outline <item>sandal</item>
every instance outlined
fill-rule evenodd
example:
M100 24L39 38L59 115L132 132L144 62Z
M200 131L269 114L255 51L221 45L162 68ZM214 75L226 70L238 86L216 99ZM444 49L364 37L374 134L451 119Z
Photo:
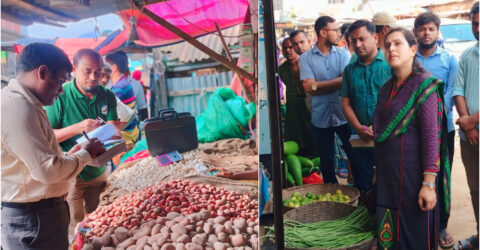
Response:
M453 248L454 250L465 249L473 249L478 248L479 244L478 237L479 236L473 235L472 236L466 239L459 241L458 242L458 243L453 246Z
M441 229L438 236L438 240L439 246L443 249L447 249L451 248L454 244L454 241L452 237L446 231L446 229ZM448 238L449 238L451 242L447 244L446 241L447 243ZM444 242L442 245L442 241Z
M339 168L336 172L336 174L338 177L343 179L348 178L348 169L344 168Z

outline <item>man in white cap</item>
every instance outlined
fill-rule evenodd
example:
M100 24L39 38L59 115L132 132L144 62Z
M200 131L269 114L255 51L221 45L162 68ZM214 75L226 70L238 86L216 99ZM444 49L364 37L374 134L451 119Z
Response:
M393 28L397 26L397 20L391 15L386 12L379 12L374 14L372 21L374 23L378 37L377 47L381 49L383 51L385 50L384 45L384 39L387 33Z

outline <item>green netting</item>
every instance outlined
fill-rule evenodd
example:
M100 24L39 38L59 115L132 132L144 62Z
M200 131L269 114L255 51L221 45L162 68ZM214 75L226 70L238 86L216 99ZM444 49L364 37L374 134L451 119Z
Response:
M254 103L247 104L243 98L236 95L233 90L226 88L219 88L213 93L208 102L208 105L205 111L196 118L198 139L199 143L206 143L228 138L239 138L246 139L249 135L243 132L248 130L248 121L255 116L256 108Z
M122 156L120 161L120 165L123 164L124 161L133 156L139 152L144 151L142 150L147 150L148 148L146 139L144 138L136 143L134 147L135 148L133 148Z

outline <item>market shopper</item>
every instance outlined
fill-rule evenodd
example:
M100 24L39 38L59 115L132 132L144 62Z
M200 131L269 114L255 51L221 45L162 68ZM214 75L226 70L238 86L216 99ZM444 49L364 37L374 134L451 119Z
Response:
M292 32L291 32L289 37L292 42L293 47L296 54L297 53L299 57L300 56L312 48L312 43L311 39L305 31L301 30L296 30ZM311 112L311 101L312 97L310 93L306 92L305 93L305 101L308 111Z
M437 45L439 34L440 18L435 14L431 12L426 12L417 16L414 22L414 31L418 44L418 50L416 56L417 61L421 64L423 68L429 72L434 76L442 80L445 84L443 93L445 104L447 111L448 141L448 154L449 162L452 163L453 161L455 130L453 122L453 113L452 109L453 105L452 93L458 69L458 62L454 55ZM450 248L453 244L453 238L446 231L449 215L445 210L443 206L439 206L440 210L440 229L438 237L440 247L445 248ZM443 201L442 192L439 192L439 202ZM451 172L446 173L449 177ZM440 174L444 175L441 170ZM442 190L441 183L439 183Z
M120 131L117 127L117 108L115 96L111 91L99 84L103 63L101 56L96 52L90 49L81 49L75 55L73 59L75 78L71 81L63 85L63 92L55 102L50 106L45 107L49 122L54 130L55 136L63 151L67 152L73 148L76 144L76 140L80 138L83 132L87 133L102 125L101 120L114 125L117 137L120 138ZM105 174L105 166L99 168L87 165L78 175L75 179L68 194L67 200L69 204L70 208L71 221L76 224L83 220L85 214L93 212L97 207L99 203L99 196L103 192L107 182L107 178Z
M134 93L133 88L127 77L128 69L128 60L122 55L117 53L114 53L107 55L106 60L112 70L110 77L113 83L112 91L114 92L115 96L119 98L123 103L135 111L136 109L136 101ZM127 150L131 149L138 140L139 136L139 130L137 126L137 119L133 118L127 125L122 128L122 138L126 140Z
M102 69L100 81L99 83L104 86L108 89L112 89L110 88L114 85L113 84L110 78L111 70L108 66L104 65Z
M350 34L349 29L352 23L345 23L341 26L340 31L341 29L341 40L343 40L345 44L344 49L348 50L348 51L351 56L354 52L354 50L350 42Z
M372 22L374 23L376 31L378 38L377 47L379 48L383 51L385 51L384 43L386 34L393 28L397 27L397 20L393 16L386 12L381 12L375 13L373 19L372 17Z
M286 60L279 68L279 75L286 86L286 111L284 135L284 139L287 141L292 140L298 143L300 150L299 155L310 156L314 153L313 151L314 145L312 135L311 120L310 122L311 116L310 112L307 108L305 101L305 93L300 83L298 60L299 56L293 49L293 44L289 38L285 38L282 43L282 52Z
M138 81L141 85L142 86L144 95L146 96L146 90L149 89L145 86L143 81L141 80L142 76L142 71L138 70L136 70L132 73L131 77L135 80Z
M473 249L479 247L479 239L478 235L479 219L479 150L478 146L479 138L479 42L479 3L477 0L474 4L471 10L472 31L478 43L463 52L461 56L457 76L453 93L456 108L460 117L456 122L459 126L461 157L465 168L468 186L469 186L474 213L477 224L477 234L461 241L453 247L456 249Z
M349 55L348 51L341 49L336 46L339 40L339 28L334 18L327 16L322 16L317 19L315 23L315 31L317 35L317 42L313 48L301 55L299 60L300 76L304 90L312 94L312 111L311 116L313 136L316 150L316 154L320 156L321 162L321 170L325 183L337 183L334 165L334 156L335 152L334 143L334 134L337 133L341 140L348 158L354 166L351 146L349 140L351 133L351 129L342 112L339 91L342 81L342 73L349 61Z
M384 53L376 47L377 37L374 24L365 20L358 20L351 25L348 32L351 40L351 45L358 56L356 60L348 65L343 72L342 85L340 92L343 114L356 133L366 142L373 142L373 132L370 127L373 122L373 118L379 89L391 76L391 69L385 60ZM352 169L353 173L355 186L361 191L365 191L371 188L374 174L374 152L373 148L366 147L364 148L353 148L353 152L356 166Z
M293 47L295 51L299 56L311 49L312 45L312 43L311 39L304 30L296 30L290 33L290 38L293 44Z
M437 203L437 193L445 191L438 188L438 182L445 181L437 176L441 168L449 168L446 144L447 137L446 114L443 103L443 82L422 68L415 59L417 48L417 43L413 33L403 28L394 28L385 36L385 57L388 63L393 70L393 77L387 81L379 91L373 123L373 131L375 142L375 156L377 195L376 215L377 219L377 234L379 246L383 249L437 249L438 217L438 205L444 205L449 207L449 203ZM449 190L449 182L445 187Z
M2 249L8 250L29 249L68 249L68 225L70 221L68 207L65 198L72 180L83 170L84 166L99 154L105 151L103 144L96 139L91 139L84 144L75 146L67 153L62 153L43 108L44 105L51 105L62 91L62 85L72 70L72 66L68 58L63 51L51 44L34 43L25 47L19 57L17 77L9 82L8 86L1 90L1 180L2 184L1 193L1 231Z
M135 97L135 105L136 115L139 120L137 121L142 121L148 118L148 111L146 99L144 90L143 86L140 82L141 72L140 73L140 77L136 80L130 72L128 64L128 57L125 52L121 51L117 51L116 54L118 54L124 57L127 63L127 79L130 83L133 89Z

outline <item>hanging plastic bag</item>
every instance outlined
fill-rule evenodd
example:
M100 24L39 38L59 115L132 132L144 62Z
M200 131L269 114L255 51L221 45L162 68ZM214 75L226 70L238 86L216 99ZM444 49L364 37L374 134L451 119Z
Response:
M216 141L221 139L236 138L247 139L249 134L244 131L248 131L248 121L255 116L256 108L254 103L247 104L243 98L236 95L231 89L225 88L218 88L212 95L209 100L206 110L196 118L198 139L199 143L204 143Z

